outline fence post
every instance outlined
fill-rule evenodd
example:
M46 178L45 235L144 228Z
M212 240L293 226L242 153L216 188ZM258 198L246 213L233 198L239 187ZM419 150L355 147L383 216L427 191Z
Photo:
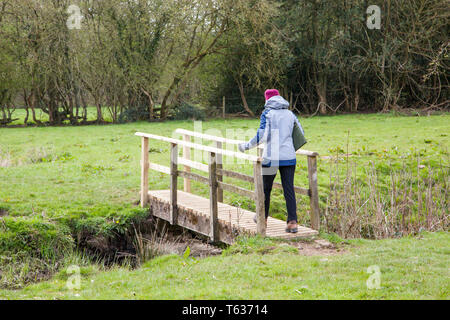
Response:
M170 223L173 225L177 224L178 217L177 208L177 189L178 167L178 145L174 143L171 143L170 160Z
M225 120L226 114L226 100L225 96L223 96L222 107L222 116Z
M148 182L149 172L149 139L145 137L142 137L141 156L141 198L140 203L142 208L144 208L148 203L148 192L149 186Z
M257 218L257 233L262 236L266 235L265 211L264 198L264 191L263 184L262 169L262 165L261 161L256 161L254 164L254 173L255 195L256 214Z
M218 169L223 169L223 155L221 154L217 154L216 156L217 160L216 167ZM217 198L218 202L223 202L223 190L220 188L218 188L217 191ZM223 145L222 142L218 142L220 141L216 142L216 146L218 149L222 149ZM223 182L223 176L218 174L217 177L217 181Z
M317 170L317 156L308 156L308 168L309 188L310 204L311 212L310 210L311 222L312 229L319 230L320 226L320 213L318 193Z
M218 187L217 180L217 175L216 154L211 151L209 162L209 173L210 195L210 237L211 241L215 243L219 241L218 214L217 191Z
M184 146L183 149L183 157L186 159L190 160L191 158L191 148ZM190 193L191 191L191 180L186 178L184 178L184 191ZM183 136L184 141L190 142L190 136L185 134ZM183 169L187 172L191 172L191 168L190 167L185 165Z
M263 149L261 148L257 148L257 153L258 157L262 157L263 155Z

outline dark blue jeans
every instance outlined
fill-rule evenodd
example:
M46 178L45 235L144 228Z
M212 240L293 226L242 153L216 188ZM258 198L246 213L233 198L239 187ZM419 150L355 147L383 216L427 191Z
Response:
M283 189L288 215L287 221L297 221L296 205L296 201L294 189L294 183L295 165L291 166L281 166L277 169L280 171ZM275 174L271 175L263 174L263 180L265 199L265 212L266 220L269 215L270 201L270 197L273 185L273 182L276 176L275 168L270 168L274 170Z

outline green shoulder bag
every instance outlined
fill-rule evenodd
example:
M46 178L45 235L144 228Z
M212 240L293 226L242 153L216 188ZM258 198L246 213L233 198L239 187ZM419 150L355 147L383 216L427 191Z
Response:
M295 121L292 135L295 151L299 150L302 146L306 144L307 142L298 125Z

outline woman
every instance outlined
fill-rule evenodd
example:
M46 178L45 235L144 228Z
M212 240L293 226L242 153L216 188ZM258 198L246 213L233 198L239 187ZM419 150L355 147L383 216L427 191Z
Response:
M261 116L260 126L255 137L248 142L239 145L239 150L243 152L255 147L261 143L265 143L263 158L263 179L265 199L265 210L266 224L269 213L271 189L278 170L280 171L285 200L288 214L286 232L290 233L294 233L298 232L296 208L296 201L294 189L294 176L296 164L296 156L292 136L294 125L296 122L303 134L303 129L297 118L289 109L289 103L284 98L280 96L278 90L274 89L269 89L265 91L265 108ZM256 223L256 215L254 219Z

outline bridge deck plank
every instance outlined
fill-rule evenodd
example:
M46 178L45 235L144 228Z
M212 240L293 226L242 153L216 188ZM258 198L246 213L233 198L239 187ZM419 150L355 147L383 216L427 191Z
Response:
M224 225L231 224L231 226L242 231L252 234L256 234L256 225L253 220L254 212L218 202L218 217L219 223ZM183 212L187 212L192 213L200 217L209 217L210 212L209 203L209 199L179 190L177 196L177 202L179 209L179 216L183 215ZM269 216L266 233L267 237L287 239L293 239L318 235L318 231L302 226L298 226L298 233L294 234L285 232L286 222ZM150 201L159 201L163 203L169 203L170 197L170 190L152 190L148 192ZM204 234L204 230L194 230ZM196 226L190 226L190 229L194 229Z

